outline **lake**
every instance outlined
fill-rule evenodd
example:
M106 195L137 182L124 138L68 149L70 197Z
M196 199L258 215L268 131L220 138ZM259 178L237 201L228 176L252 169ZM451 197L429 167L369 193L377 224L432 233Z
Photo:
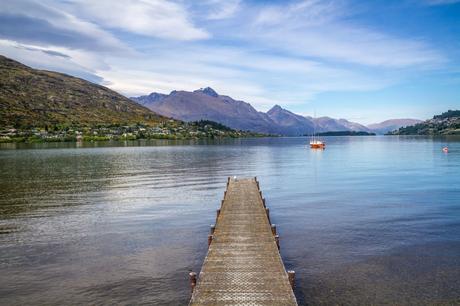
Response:
M328 146L323 152L306 148L307 138L268 138L197 141L144 141L97 143L0 144L0 305L125 304L186 305L190 296L188 271L199 271L207 250L207 236L224 191L227 176L258 177L270 211L272 222L277 224L281 245L281 252L286 268L296 271L296 295L300 305L371 304L424 305L437 304L451 305L460 303L460 137L445 138L376 136L372 137L325 137ZM450 148L448 155L441 151L446 143Z

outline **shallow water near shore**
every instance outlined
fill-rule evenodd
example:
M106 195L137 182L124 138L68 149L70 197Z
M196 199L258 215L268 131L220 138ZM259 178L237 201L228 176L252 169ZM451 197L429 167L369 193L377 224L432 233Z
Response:
M224 192L227 176L257 176L281 240L281 254L287 269L295 270L297 280L296 295L300 305L328 305L345 304L452 305L460 303L460 137L325 137L328 146L323 152L306 148L307 138L263 138L196 141L145 141L94 143L0 144L0 305L137 304L186 305L189 298L188 271L199 271L207 251L207 235ZM441 152L444 145L449 145L449 154Z

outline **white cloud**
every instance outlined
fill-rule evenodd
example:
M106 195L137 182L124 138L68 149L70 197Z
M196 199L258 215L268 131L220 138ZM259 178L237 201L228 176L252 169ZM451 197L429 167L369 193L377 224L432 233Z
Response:
M74 48L87 49L94 51L110 51L111 53L130 52L130 48L125 45L111 33L103 30L97 25L77 17L64 10L57 8L54 2L44 1L40 2L31 0L22 0L18 1L5 1L0 7L0 13L5 13L11 18L16 18L22 25L14 25L15 28L9 30L14 30L19 40L28 43L32 41L44 45L58 43ZM8 33L3 33L3 35L8 35ZM2 25L7 26L8 24Z
M259 45L264 45L268 48L281 50L285 52L326 60L371 66L392 67L405 67L419 65L439 65L445 61L444 56L429 45L423 39L396 37L375 31L370 28L352 23L347 19L352 13L344 5L342 1L323 1L309 0L296 2L292 4L272 6L258 10L254 10L255 16L252 26L238 31L238 37Z
M119 0L115 1L105 0L72 0L73 9L77 13L82 14L92 21L109 28L118 29L129 32L146 36L177 40L193 40L210 38L210 34L203 29L196 27L190 19L185 8L179 4L170 1L160 0L140 0L136 1L126 0Z
M208 4L211 8L209 14L207 18L213 20L217 20L229 18L235 15L240 8L241 2L241 0L208 0Z
M280 103L284 105L299 105L307 103L313 99L316 94L327 91L364 91L384 88L395 81L391 76L374 76L368 73L353 71L347 69L327 66L319 62L309 61L299 58L264 54L256 51L249 51L239 48L201 46L183 47L173 51L165 46L155 45L156 57L144 56L124 62L111 63L112 69L96 72L106 80L110 81L107 86L128 96L134 96L146 94L154 91L168 93L173 90L192 90L207 86L211 86L221 94L227 95L250 103L260 110L267 110L275 104Z
M295 28L301 25L304 26L309 26L323 24L335 18L339 15L343 14L342 4L336 1L327 0L323 1L317 0L304 0L291 3L292 4L274 5L268 6L256 11L256 16L254 20L254 24L259 25L280 25Z
M102 78L96 74L96 70L105 70L110 68L102 58L91 53L79 50L72 50L60 47L49 47L45 48L37 45L23 44L8 40L0 40L0 54L18 61L33 68L56 71L79 77L98 83L102 81Z

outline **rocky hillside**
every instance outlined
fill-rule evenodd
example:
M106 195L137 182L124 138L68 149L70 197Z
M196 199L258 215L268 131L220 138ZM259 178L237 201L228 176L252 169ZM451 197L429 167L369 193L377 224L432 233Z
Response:
M410 126L403 127L388 134L395 135L460 135L460 110L450 110L439 115L434 116L433 118Z
M274 122L274 126L276 126L280 134L289 135L302 135L307 133L311 133L314 129L314 122L309 118L295 114L289 111L282 108L277 104L266 113L270 119Z
M132 100L162 115L186 121L194 121L203 119L215 121L236 129L291 136L298 136L312 133L316 127L317 132L334 131L370 131L367 127L344 119L335 119L327 117L315 118L302 116L291 112L276 105L266 113L257 111L250 104L243 101L235 100L233 98L219 94L211 88L207 87L192 92L184 91L173 91L168 95L155 93L145 96L137 97L133 97Z
M256 110L248 103L241 101L235 100L227 96L219 95L211 88L204 88L193 92L181 91L174 91L167 95L153 93L147 96L143 96L131 99L162 115L189 122L205 119L214 121L239 130L249 130L264 133L275 133L278 131L273 128L273 123L267 115Z
M0 127L24 128L64 125L73 125L88 126L108 124L125 124L140 123L155 125L167 119L105 87L74 77L59 73L34 69L0 55Z

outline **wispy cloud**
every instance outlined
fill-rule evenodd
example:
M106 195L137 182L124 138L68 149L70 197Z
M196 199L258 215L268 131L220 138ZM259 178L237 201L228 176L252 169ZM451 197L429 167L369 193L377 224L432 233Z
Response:
M165 39L180 40L193 40L210 38L210 34L205 30L194 25L184 7L174 2L162 0L145 0L141 1L119 0L115 1L105 0L72 0L70 3L72 4L71 9L76 13L81 14L93 22L112 29L116 29L141 35Z
M96 73L96 70L103 70L110 69L101 57L92 55L92 54L84 51L67 49L59 47L44 47L36 45L24 44L13 41L0 39L0 54L17 60L27 65L35 68L62 72L71 75L83 78L93 82L100 83L104 79Z
M71 48L82 49L89 49L95 51L106 51L111 53L124 52L129 52L130 48L125 45L111 33L104 30L95 24L77 17L48 3L48 1L41 2L28 0L22 0L20 1L11 1L3 2L0 8L0 37L12 39L23 42L44 45L64 45Z
M241 38L267 45L271 48L282 50L286 52L328 60L372 66L393 67L403 67L415 65L436 65L445 61L444 56L437 50L429 45L421 38L411 38L397 37L382 33L365 26L360 26L348 20L353 13L342 1L322 1L308 0L293 3L289 5L280 5L267 7L257 12L253 26L245 30L239 31Z
M458 3L460 2L460 0L424 0L424 4L425 3L429 5L444 5Z
M397 81L393 77L380 75L376 76L366 72L353 71L336 67L330 67L319 62L292 57L264 54L256 50L243 50L239 48L201 46L187 47L182 47L179 52L173 52L165 46L155 45L156 57L142 57L123 64L112 65L113 69L98 72L104 79L111 80L110 87L123 93L128 96L144 94L154 91L166 93L176 89L192 90L205 86L211 86L219 92L251 103L260 110L267 110L274 104L295 105L307 103L313 99L316 94L327 91L365 91L383 88Z
M254 24L259 25L282 25L287 28L293 29L301 27L317 25L323 24L334 19L343 14L343 3L341 2L328 0L323 1L315 0L303 0L301 1L292 2L289 4L284 4L270 5L256 10Z
M240 8L241 0L209 0L204 2L209 6L209 10L207 18L213 20L217 20L229 18L235 15Z

